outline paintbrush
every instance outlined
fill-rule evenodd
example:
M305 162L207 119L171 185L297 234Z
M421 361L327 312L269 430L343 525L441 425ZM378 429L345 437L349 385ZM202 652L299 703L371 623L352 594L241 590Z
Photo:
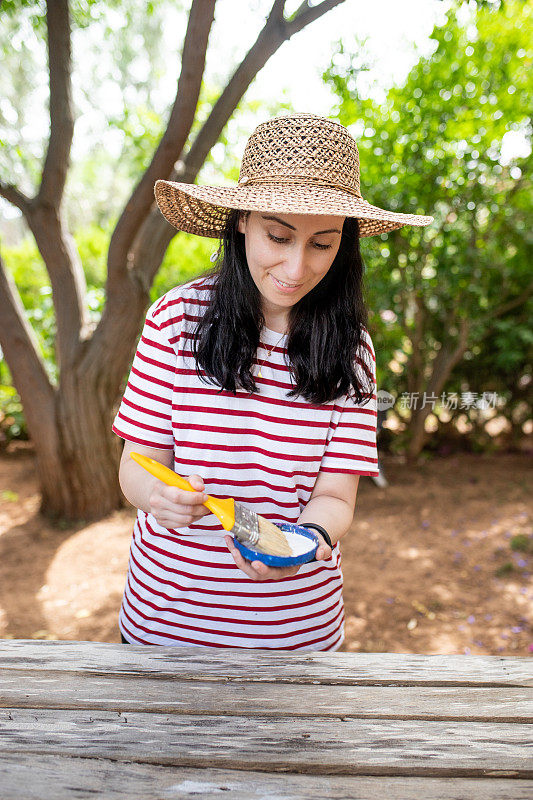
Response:
M232 499L221 499L209 495L204 504L220 521L223 527L244 545L265 554L280 556L292 556L292 550L283 531L274 524ZM151 458L131 451L130 456L145 469L167 485L177 486L186 491L196 491L188 481L161 463Z

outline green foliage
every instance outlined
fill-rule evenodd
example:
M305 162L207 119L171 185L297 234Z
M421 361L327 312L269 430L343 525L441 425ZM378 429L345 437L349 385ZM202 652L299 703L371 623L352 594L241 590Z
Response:
M378 359L378 386L399 396L414 383L425 389L438 350L456 345L461 321L467 319L471 327L468 352L451 374L446 391L497 391L507 402L505 411L515 422L522 419L532 361L531 298L518 306L511 303L529 287L532 237L528 220L531 208L531 184L526 180L531 158L524 155L502 164L501 147L512 132L522 132L530 142L531 47L528 38L532 8L516 1L469 4L471 19L465 22L465 6L454 5L444 26L433 31L434 54L417 62L403 85L391 88L383 104L359 96L358 73L369 68L362 53L339 50L324 77L338 96L338 119L350 127L360 146L363 196L379 207L436 216L429 229L411 227L362 241L367 266L366 291ZM168 66L162 61L161 36L164 3L75 1L71 5L73 29L99 25L104 34L96 48L102 58L112 56L120 98L108 122L119 142L118 157L95 136L92 148L72 163L67 181L64 206L69 229L73 231L87 280L87 304L96 323L104 306L107 249L114 224L157 147L167 121L168 107L158 107L151 93ZM37 76L43 85L44 46L37 52L35 41L44 44L44 1L9 0L1 6L7 13L8 41L16 41L16 48L3 47L7 68L0 73L0 92L8 99L0 108L0 170L27 192L38 185L47 130L32 128L29 146L27 139ZM32 239L4 250L5 260L13 275L51 378L57 380L54 350L55 320L49 279ZM264 103L243 102L206 160L198 177L198 183L236 183L242 153L239 144L247 137ZM173 239L151 289L150 300L206 271L218 242L181 233ZM23 414L6 365L0 359L0 412L14 431L24 432ZM223 87L204 82L194 124L185 147L187 151L210 112ZM78 72L84 100L96 107L103 82L95 65L90 79ZM421 332L421 374L415 374L413 343ZM272 116L289 107L283 98L266 109ZM148 69L139 79L138 56L147 59Z
M26 237L19 245L3 248L3 258L17 285L27 318L31 325L51 381L57 383L58 375L55 354L56 327L51 288L48 274L32 237ZM170 289L204 273L211 265L209 258L216 249L218 241L180 233L172 241L151 289L151 303ZM106 259L111 234L97 225L91 224L79 230L74 237L76 246L84 269L87 285L86 302L93 322L98 323L105 303ZM2 358L0 349L0 444L5 444L14 438L28 439L27 430L20 398L12 384L12 378L6 362Z
M161 0L156 4L140 0L101 2L81 0L71 0L73 110L75 117L73 152L78 154L69 168L65 193L65 206L69 228L75 230L93 219L104 226L110 215L119 215L148 161L168 114L168 99L156 91L169 69L162 44L163 28L170 9L173 22L182 12L183 3L172 0ZM2 4L2 28L0 86L0 174L31 197L39 186L49 133L47 113L48 82L45 3L16 1ZM179 73L179 52L173 68Z
M41 289L51 287L46 269L39 253L33 237L27 236L16 247L2 247L2 254L9 266L13 278L16 284L24 306L28 308L34 303L39 303L41 295Z
M217 250L218 240L210 239L180 232L170 243L161 266L155 278L151 288L150 297L153 302L173 287L180 285L206 272L212 265L209 260L212 253Z
M515 0L499 7L452 7L445 24L432 32L436 51L417 63L402 86L391 88L383 104L359 96L357 74L365 69L364 54L339 52L324 76L337 95L339 120L352 129L360 150L362 195L372 204L397 211L433 215L436 221L426 228L408 227L362 242L367 265L367 295L378 354L378 385L398 396L404 391L426 390L439 349L457 347L461 322L465 319L470 327L468 349L448 381L445 391L502 391L509 400L516 384L531 372L531 280L532 239L529 218L533 200L530 180L531 155L520 155L505 163L501 149L515 131L531 142L530 102L532 54L529 32L533 18L533 8ZM420 356L421 371L416 370L414 355Z
M510 548L514 551L522 552L533 553L533 537L525 534L519 534L512 537L510 541Z
M111 227L109 223L106 230L97 224L91 224L77 230L74 239L84 271L87 284L89 289L104 288L107 271L106 264L107 252L111 236Z
M123 132L123 143L120 161L128 166L128 173L132 179L137 179L145 172L151 161L154 153L165 130L165 124L160 115L142 103L134 107L124 107L117 116L110 118L109 125Z
M18 289L28 319L34 332L50 377L55 380L57 375L54 352L54 345L56 330L51 287L48 275L33 238L27 237L18 246L2 249L5 260ZM10 393L3 393L0 402L0 410L11 415L17 412L19 402L18 395L14 396ZM2 383L6 389L9 380L3 377ZM7 364L5 368L8 375ZM0 367L4 362L0 361Z
M512 574L516 571L514 566L512 562L506 562L499 566L495 571L496 577L505 577Z
M11 377L8 369L4 362L0 360L0 447L7 445L13 439L28 439L28 433L25 421L22 405L16 389L11 385ZM7 373L4 378L4 372Z
M28 18L36 33L45 38L46 34L46 0L3 0L1 6L1 12L13 17L23 11L28 12ZM105 4L97 0L70 0L69 9L73 27L85 28L105 13L106 8L119 8L122 0L106 0ZM153 13L153 4L147 3L147 14Z

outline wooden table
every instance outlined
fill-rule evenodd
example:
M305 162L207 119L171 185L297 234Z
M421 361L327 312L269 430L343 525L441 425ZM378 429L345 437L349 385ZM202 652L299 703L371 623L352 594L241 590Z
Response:
M133 800L185 798L289 800L299 798L418 800L533 798L533 752L531 740L533 660L487 656L344 653L305 653L222 649L143 647L84 642L0 640L0 797L4 800L43 798L129 798Z

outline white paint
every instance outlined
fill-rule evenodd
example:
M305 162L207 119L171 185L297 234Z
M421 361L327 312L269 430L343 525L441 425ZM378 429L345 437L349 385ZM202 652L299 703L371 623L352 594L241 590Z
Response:
M294 532L287 531L283 531L291 548L293 556L298 556L307 553L314 548L315 544L313 540Z

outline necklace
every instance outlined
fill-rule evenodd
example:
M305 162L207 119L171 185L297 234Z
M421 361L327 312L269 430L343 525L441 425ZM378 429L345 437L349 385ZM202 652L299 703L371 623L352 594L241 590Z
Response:
M272 348L268 351L267 356L261 363L259 366L259 370L257 376L258 377L262 378L263 376L262 375L261 368L270 357L273 351L279 344L286 334L285 333L280 336L282 337L276 343L276 344L272 346Z

